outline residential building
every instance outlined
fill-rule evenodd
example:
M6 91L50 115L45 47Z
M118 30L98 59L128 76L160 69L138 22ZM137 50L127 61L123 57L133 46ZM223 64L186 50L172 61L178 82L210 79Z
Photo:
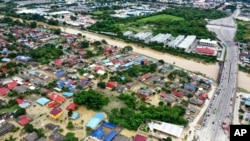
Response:
M147 138L147 137L137 134L134 138L133 141L148 141Z
M54 133L53 131L49 137L50 141L63 141L65 138L65 136L60 133L56 131Z
M63 110L62 109L57 107L57 108L52 109L50 113L50 117L53 119L58 119L60 116L61 118L61 116L63 112Z
M27 141L36 141L38 138L38 136L36 132L34 130L33 132L24 137L24 139L22 140Z

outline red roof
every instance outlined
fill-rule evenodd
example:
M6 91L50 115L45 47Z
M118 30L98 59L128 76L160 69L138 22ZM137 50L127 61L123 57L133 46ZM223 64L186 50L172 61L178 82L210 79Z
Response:
M7 85L9 89L13 89L14 88L19 84L15 81L11 81L13 82L8 83L8 85Z
M8 69L7 68L3 68L0 70L4 73L8 73Z
M46 105L50 108L53 108L57 106L57 102L53 101L51 101Z
M63 60L61 59L56 59L55 62L56 65L60 67L61 65L62 67Z
M7 88L0 88L0 95L3 96L7 94L10 90Z
M115 59L111 61L113 62L111 63L116 64L121 63L121 62L119 59Z
M67 99L63 96L58 94L52 93L51 94L50 93L48 97L52 100L58 103L62 103Z
M214 49L208 48L197 48L194 50L198 53L206 54L209 55L213 55L215 51Z
M19 98L17 98L16 101L18 104L21 104L25 101L23 99Z
M117 82L115 82L109 81L106 85L106 87L111 88L111 89L116 87L117 86Z
M95 71L102 70L104 69L100 66L96 66L94 69Z
M175 90L176 91L172 91L172 95L173 94L178 97L183 97L185 95L183 93Z
M77 104L73 103L72 103L68 105L66 109L68 110L72 110L72 111L76 110Z
M207 98L207 94L206 93L202 93L199 98L199 99L204 100L208 99Z
M22 115L18 117L18 123L23 126L30 122L31 120L31 118L26 115Z
M62 109L60 108L55 108L51 110L50 114L54 116L55 116L62 112Z
M166 98L167 96L167 94L166 93L162 93L159 95L163 98Z
M147 139L147 137L137 134L134 138L133 140L136 141L146 141Z

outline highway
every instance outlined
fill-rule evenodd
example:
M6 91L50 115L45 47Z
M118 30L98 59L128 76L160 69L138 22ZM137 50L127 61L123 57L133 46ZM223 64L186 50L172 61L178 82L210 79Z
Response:
M224 66L222 71L221 80L213 98L211 100L205 115L204 116L202 124L202 129L196 132L200 141L229 141L229 134L222 129L223 120L226 118L232 119L231 115L233 112L233 101L237 86L238 64L237 66L238 56L238 50L236 45L233 40L237 27L234 21L234 17L239 14L239 8L229 17L219 19L212 21L210 25L207 25L207 28L211 31L216 33L217 37L227 49L227 53L225 59Z

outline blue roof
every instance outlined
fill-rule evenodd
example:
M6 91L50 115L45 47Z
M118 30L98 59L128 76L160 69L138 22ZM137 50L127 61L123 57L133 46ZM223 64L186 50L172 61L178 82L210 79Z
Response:
M117 132L113 131L111 132L105 137L104 141L112 141L112 140L117 134Z
M61 77L65 75L65 72L63 71L57 71L55 75L58 77Z
M72 116L71 114L71 119L75 120L76 119L78 118L80 114L77 112L73 112Z
M250 101L248 100L246 100L244 104L248 106L250 106Z
M125 67L129 67L133 65L135 63L131 61L132 62L129 62L123 65Z
M68 88L70 90L74 89L76 86L74 85L68 85L67 89Z
M61 80L57 81L58 88L59 87L64 87L65 83Z
M10 62L12 60L8 58L2 58L1 61L6 62Z
M26 102L19 104L19 107L24 108L26 108L30 106L32 104L29 102Z
M115 124L108 122L104 122L103 125L104 126L111 129L113 129L117 126Z
M193 84L189 83L190 84L185 84L185 86L190 88L191 89L195 90L196 88Z
M111 61L109 59L105 59L101 61L104 63L107 63Z
M30 60L31 58L32 57L24 56L17 56L16 58L17 60L26 62Z
M43 98L38 98L40 99L36 100L37 103L44 106L44 105L50 101L49 99L42 97Z
M36 70L35 72L35 70L30 70L28 73L31 75L35 75Z
M91 136L94 137L99 138L97 139L101 139L105 134L105 131L102 130L102 128L98 128L98 129L93 132L92 132Z
M100 122L104 120L105 115L102 113L96 113L94 117L88 122L86 126L91 128L94 129L98 126Z
M71 97L75 94L72 92L63 92L63 95L67 97Z
M135 58L135 61L140 63L140 62L144 61L145 58L142 56Z

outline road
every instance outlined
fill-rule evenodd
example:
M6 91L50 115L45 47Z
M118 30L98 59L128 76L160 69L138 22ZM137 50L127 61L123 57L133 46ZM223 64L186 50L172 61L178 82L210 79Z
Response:
M214 97L211 99L210 104L203 119L202 128L201 130L197 132L200 141L229 141L228 135L222 128L222 123L225 118L232 117L230 116L233 112L233 101L234 95L236 91L237 86L238 64L237 66L238 56L238 50L236 45L233 40L237 27L234 22L234 18L239 12L238 8L230 17L219 19L212 21L213 24L207 26L209 30L216 33L218 39L222 40L221 41L227 49L227 53L225 59L224 67L222 71L221 80L217 90ZM227 26L221 26L220 23L222 23Z

